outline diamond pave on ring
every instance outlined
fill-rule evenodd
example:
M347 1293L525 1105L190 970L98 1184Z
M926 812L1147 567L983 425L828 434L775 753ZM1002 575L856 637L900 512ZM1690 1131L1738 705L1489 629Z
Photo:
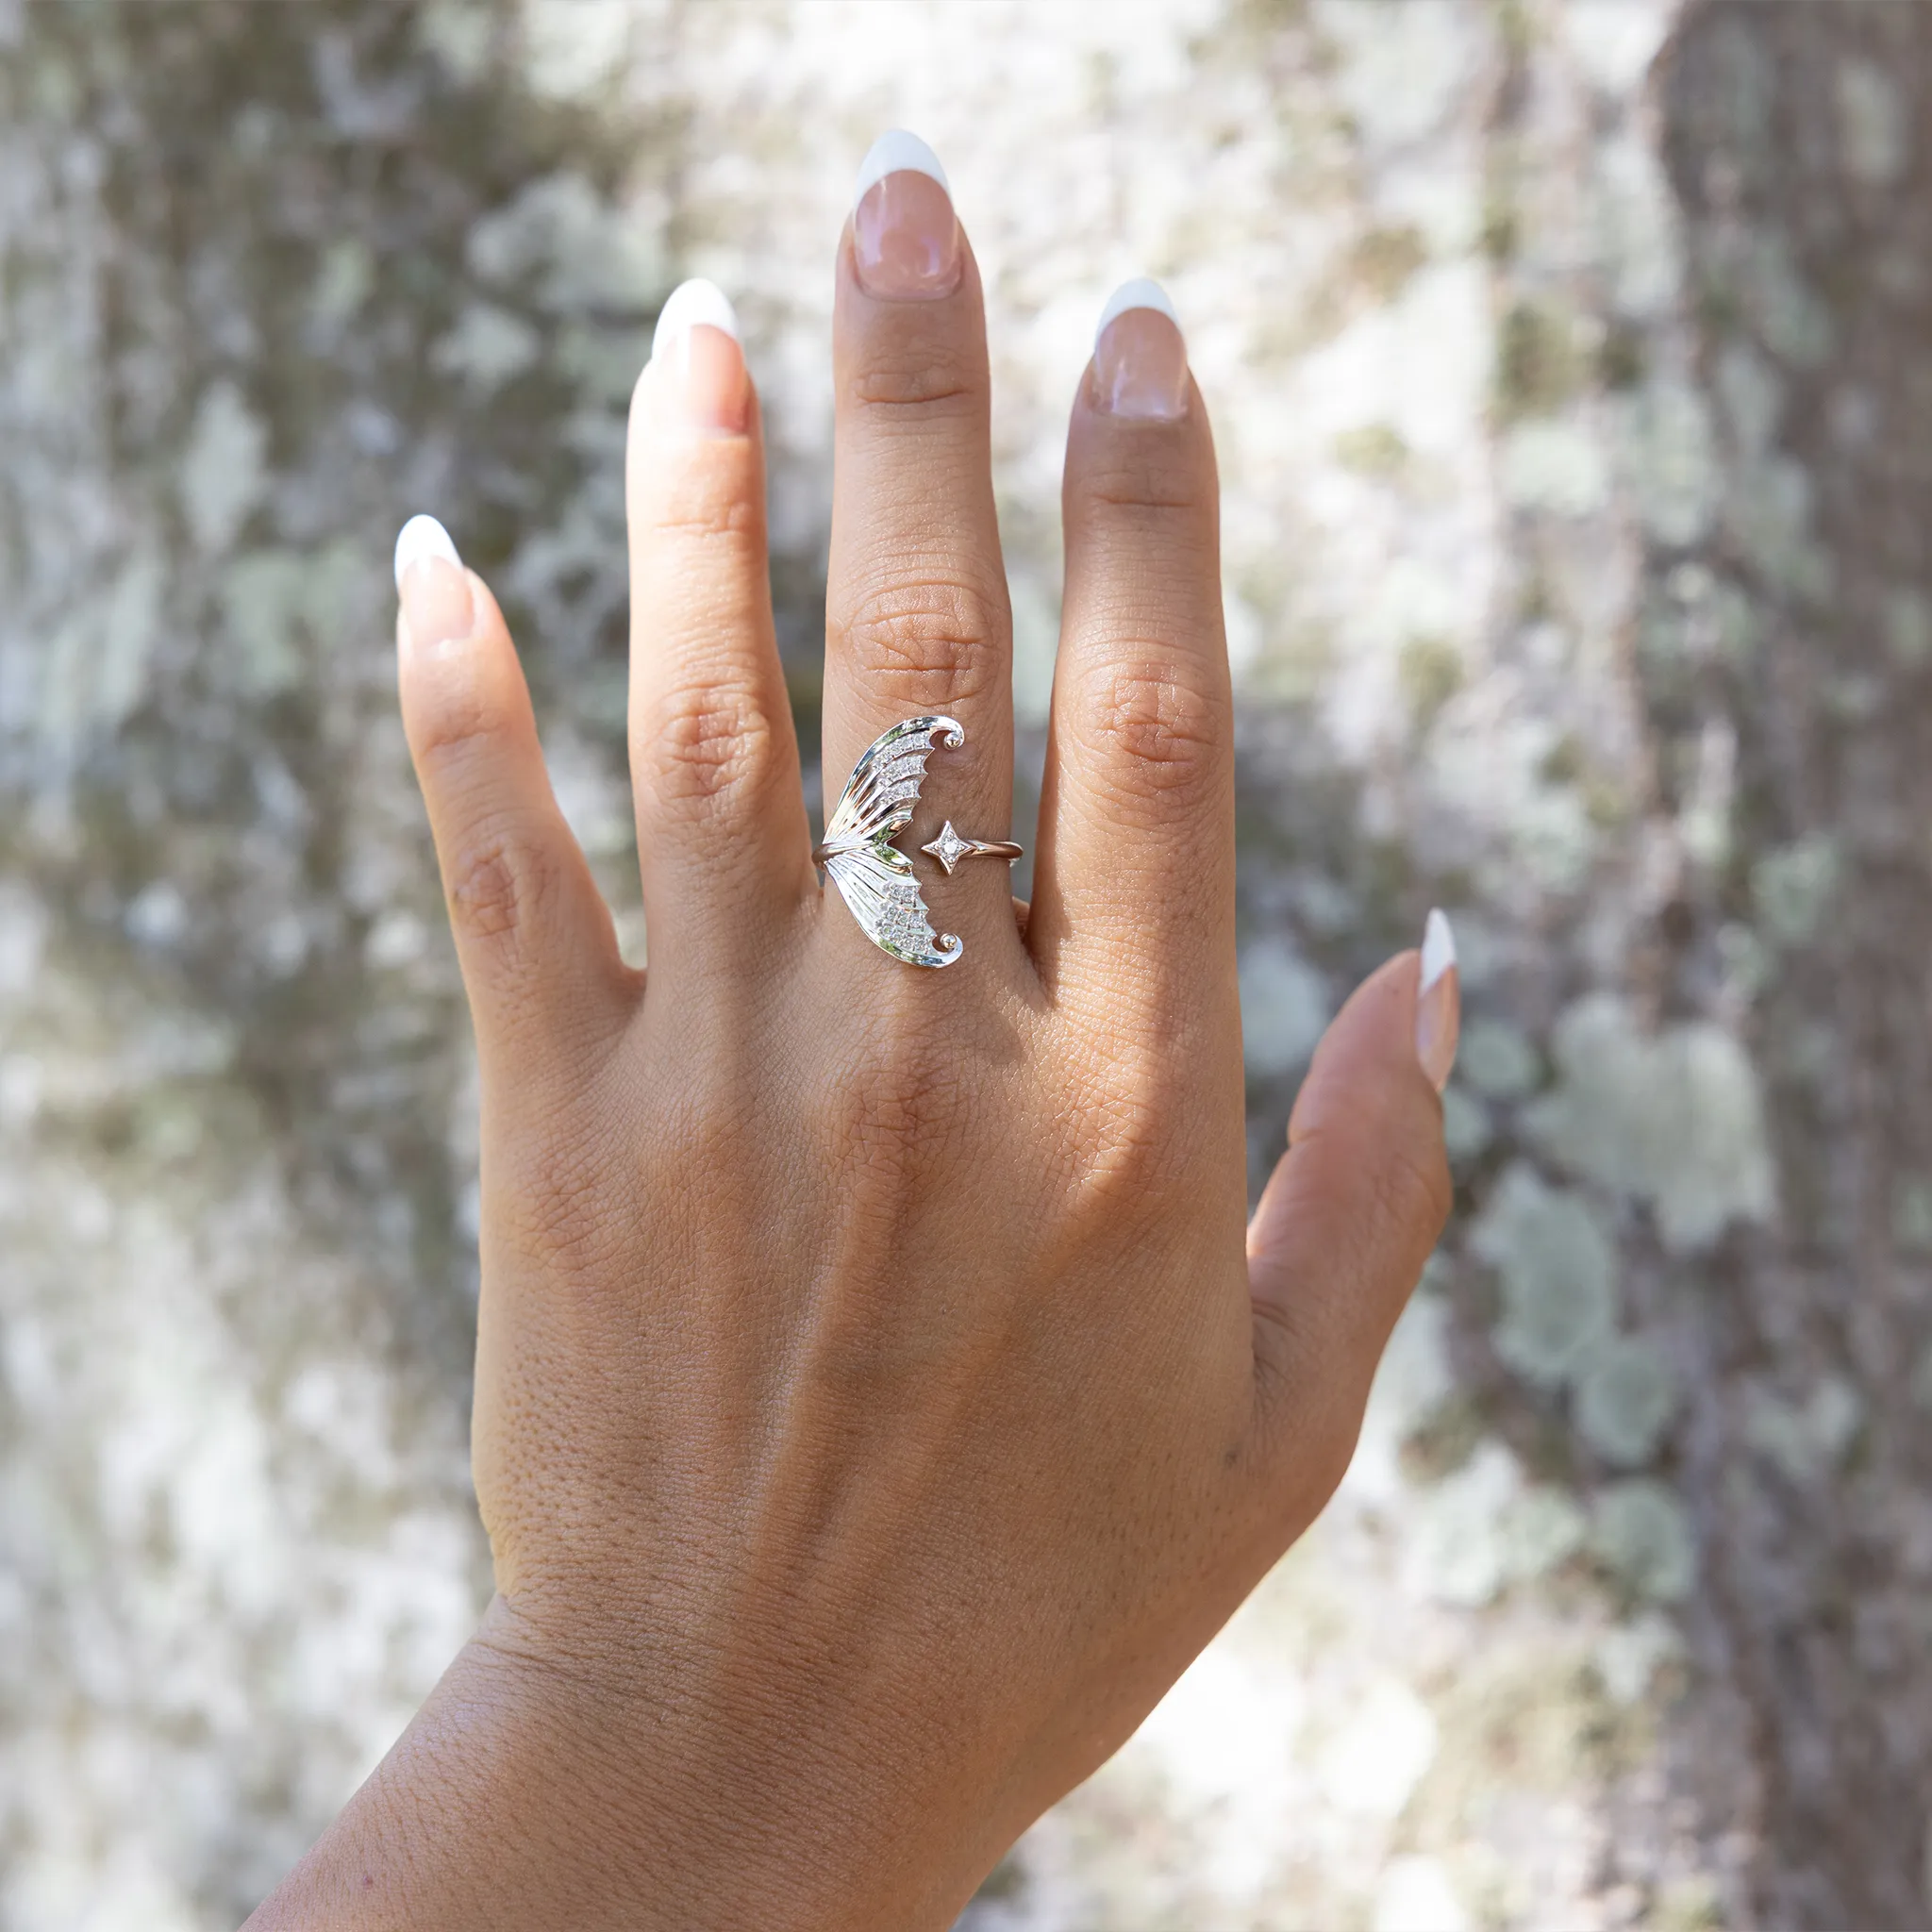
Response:
M906 963L938 968L955 962L963 953L963 941L951 934L935 934L908 857L889 842L910 824L935 741L951 750L964 744L964 728L951 717L928 716L905 720L878 737L858 758L813 857L825 870L858 924L876 946ZM1016 860L1024 850L1012 841L962 839L948 820L941 836L921 848L940 861L949 875L963 857L982 856Z

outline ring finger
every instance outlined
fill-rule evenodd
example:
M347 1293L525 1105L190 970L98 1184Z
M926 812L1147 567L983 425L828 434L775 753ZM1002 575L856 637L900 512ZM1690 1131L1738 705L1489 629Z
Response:
M1127 283L1107 307L1093 359L1073 412L1064 485L1065 592L1028 944L1045 977L1114 1024L1136 1014L1143 1035L1181 1043L1195 1025L1225 1043L1235 994L1234 766L1232 700L1221 608L1217 484L1211 436L1171 306L1156 283Z

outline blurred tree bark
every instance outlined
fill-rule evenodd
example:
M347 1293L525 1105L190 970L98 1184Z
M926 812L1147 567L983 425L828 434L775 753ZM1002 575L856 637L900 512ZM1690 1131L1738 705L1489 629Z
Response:
M1272 1164L1307 1053L1349 984L1447 905L1463 938L1470 1025L1448 1114L1463 1210L1418 1302L1350 1489L1143 1740L1042 1824L975 1910L985 1928L1350 1925L1828 1928L1926 1925L1932 1790L1932 6L1825 0L1238 0L1201 8L658 7L642 0L201 0L195 7L0 5L0 1926L230 1925L323 1824L466 1628L486 1580L462 1450L475 1257L471 1070L434 874L393 714L387 544L404 513L435 508L514 609L560 792L630 933L640 930L624 757L623 414L658 299L689 269L741 291L772 444L779 614L810 752L824 548L826 263L854 160L885 119L911 119L948 157L991 291L1001 499L1025 727L1038 757L1058 620L1057 452L1094 306L1121 272L1169 276L1217 423L1243 736L1242 968L1256 1175ZM1698 1115L1690 1054L1714 1053L1736 1119ZM1564 1044L1607 1004L1624 1017L1592 1073Z
M1757 931L1751 1042L1766 1089L1780 1182L1779 1235L1734 1242L1702 1307L1706 1375L1685 1440L1686 1488L1704 1550L1703 1588L1690 1623L1699 1670L1676 1736L1712 1824L1753 1846L1742 1916L1762 1926L1900 1927L1925 1924L1932 1713L1926 1639L1932 1601L1932 1435L1927 1428L1928 1248L1932 1248L1932 8L1875 4L1777 6L1702 0L1687 12L1658 75L1667 166L1683 212L1687 300L1713 407L1725 504L1713 538L1694 555L1654 552L1647 567L1653 629L1699 632L1699 649L1646 653L1641 679L1664 791L1685 789L1713 731L1736 748L1731 854L1669 909L1667 1003L1703 1010L1741 932Z

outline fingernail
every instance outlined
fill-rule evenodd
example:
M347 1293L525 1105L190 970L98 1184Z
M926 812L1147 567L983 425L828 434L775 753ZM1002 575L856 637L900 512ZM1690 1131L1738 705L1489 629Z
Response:
M677 287L664 304L654 333L652 362L663 369L663 391L671 406L690 428L719 434L742 434L748 424L749 392L738 323L731 302L712 281L691 278Z
M1160 284L1149 278L1137 278L1120 286L1107 303L1096 329L1093 361L1096 407L1124 418L1157 421L1177 421L1186 411L1189 381L1186 346L1171 303Z
M1459 988L1455 941L1448 919L1439 908L1429 911L1421 951L1416 1025L1416 1046L1423 1069L1440 1093L1446 1085L1455 1060L1459 1030Z
M918 136L894 128L878 137L859 169L854 198L853 229L855 262L860 286L873 296L900 300L934 299L950 293L958 284L961 261L959 231L944 171L931 149Z
M468 577L452 539L438 520L425 513L410 517L398 535L394 556L394 574L409 641L415 649L426 649L471 635L474 624L474 602Z

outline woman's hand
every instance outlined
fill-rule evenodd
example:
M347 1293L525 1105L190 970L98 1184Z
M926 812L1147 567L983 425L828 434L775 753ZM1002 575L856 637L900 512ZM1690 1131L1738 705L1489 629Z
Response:
M1348 1460L1377 1354L1441 1226L1449 1198L1436 1090L1455 1047L1454 967L1419 1002L1417 956L1401 955L1359 990L1322 1043L1280 1166L1244 1239L1243 1086L1235 965L1232 708L1221 618L1214 453L1179 331L1159 307L1127 307L1105 329L1074 406L1065 471L1066 588L1032 909L1015 909L1000 861L914 862L935 925L965 941L956 965L917 969L880 952L817 875L769 603L758 406L724 304L698 284L673 300L632 407L628 481L633 595L630 745L650 952L648 980L622 964L606 910L550 791L516 655L489 590L422 524L402 555L401 692L474 1013L483 1078L482 1289L473 1456L499 1589L483 1626L394 1752L257 1922L262 1925L944 1927L1024 1826L1111 1753L1327 1498ZM988 369L979 277L925 150L891 136L838 253L836 477L828 594L824 748L828 809L859 752L896 721L945 713L964 725L963 748L933 751L908 855L951 821L967 836L1004 837L1013 791L1008 613L990 475Z

